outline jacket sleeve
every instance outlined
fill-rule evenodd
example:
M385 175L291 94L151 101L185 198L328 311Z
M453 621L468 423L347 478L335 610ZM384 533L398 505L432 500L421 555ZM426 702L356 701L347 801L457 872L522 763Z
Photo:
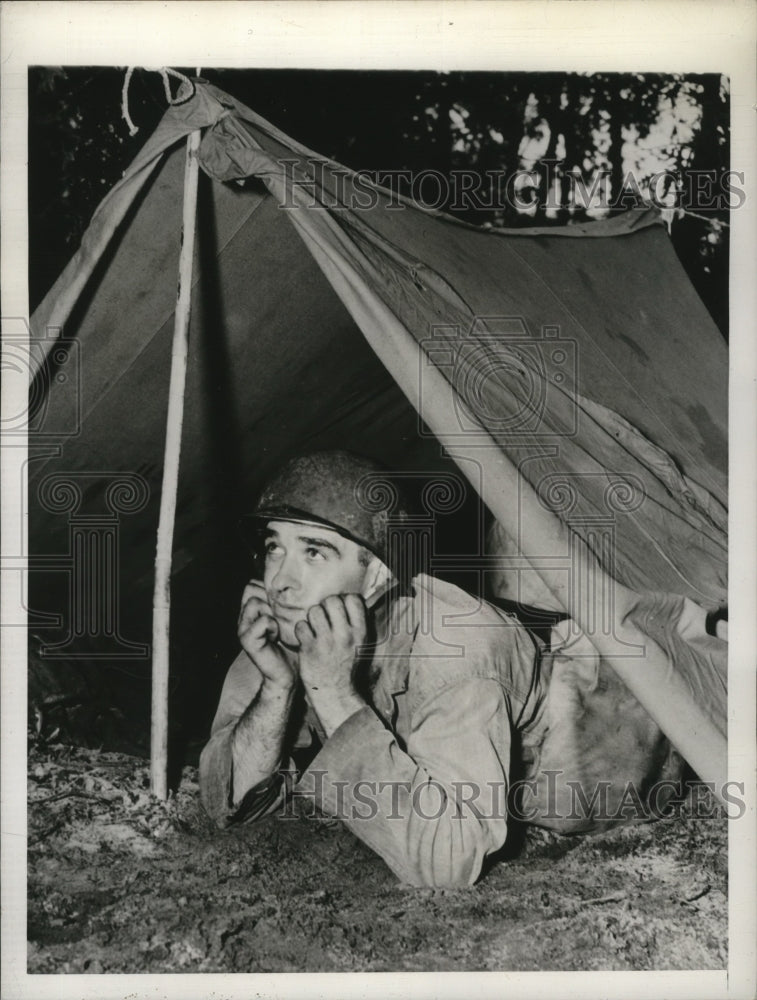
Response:
M414 711L406 749L369 706L348 718L330 738L295 788L296 794L311 796L322 811L340 818L362 840L378 853L401 880L417 885L448 886L472 884L480 873L485 857L503 845L507 831L507 789L510 749L510 719L507 693L495 678L469 677L463 681L457 679L438 689Z
M205 809L219 827L227 827L234 823L255 820L275 810L282 803L285 793L284 772L279 768L268 778L250 789L240 801L234 802L234 782L231 740L235 725L259 691L262 681L260 673L244 652L240 652L227 673L217 711L211 729L211 736L200 757L199 772L200 795Z

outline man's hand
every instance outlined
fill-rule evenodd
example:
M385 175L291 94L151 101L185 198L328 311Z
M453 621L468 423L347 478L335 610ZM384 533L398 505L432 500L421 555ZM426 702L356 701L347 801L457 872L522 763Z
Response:
M261 673L267 686L289 690L294 687L296 679L294 670L277 642L279 635L279 626L273 614L264 588L261 582L252 579L247 585L243 593L237 631L242 647Z
M307 619L298 622L295 628L295 636L300 644L299 657L300 676L312 703L329 737L342 722L365 704L355 691L352 682L352 671L359 648L365 642L367 631L364 601L358 594L332 595L308 611Z

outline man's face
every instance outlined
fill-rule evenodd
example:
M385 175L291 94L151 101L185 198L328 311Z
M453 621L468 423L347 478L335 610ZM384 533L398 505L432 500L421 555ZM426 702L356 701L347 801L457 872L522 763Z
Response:
M270 521L266 527L264 585L274 615L279 625L281 642L289 646L298 646L294 631L296 623L305 618L309 609L331 595L361 592L366 576L366 567L360 558L361 550L358 545L330 529L320 525L286 521Z

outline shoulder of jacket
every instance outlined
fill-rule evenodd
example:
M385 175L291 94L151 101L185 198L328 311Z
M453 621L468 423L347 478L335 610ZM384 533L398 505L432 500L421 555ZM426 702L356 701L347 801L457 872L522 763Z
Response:
M455 584L421 573L414 577L411 582L415 607L417 611L429 606L435 619L442 617L456 620L448 623L470 626L477 624L520 626L518 619L512 614L499 609L484 599L472 595Z
M497 677L513 655L533 659L533 645L526 631L517 619L454 585L421 574L413 579L415 632L411 658L413 667L437 674L436 684L454 677Z

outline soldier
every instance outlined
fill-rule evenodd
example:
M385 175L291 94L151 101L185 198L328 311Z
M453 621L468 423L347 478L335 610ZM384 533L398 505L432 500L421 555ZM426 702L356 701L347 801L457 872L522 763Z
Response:
M404 880L417 885L471 885L480 874L485 858L503 846L508 830L508 798L514 776L526 775L521 794L525 818L567 831L597 826L596 816L556 814L554 778L534 777L552 715L558 745L572 758L576 755L546 696L551 663L515 616L421 572L404 585L388 567L386 515L373 513L359 502L361 482L381 471L373 462L342 452L324 452L291 461L265 490L247 524L264 554L263 578L250 580L243 593L237 632L243 649L230 667L200 767L201 792L206 809L220 827L257 818L278 809L288 792L309 796L323 813L340 818ZM623 717L632 744L646 746L639 765L644 772L652 758L659 764L661 736L645 715L626 704ZM310 746L313 759L292 790L292 753ZM571 694L575 694L576 665L568 661ZM614 709L604 684L601 703Z

